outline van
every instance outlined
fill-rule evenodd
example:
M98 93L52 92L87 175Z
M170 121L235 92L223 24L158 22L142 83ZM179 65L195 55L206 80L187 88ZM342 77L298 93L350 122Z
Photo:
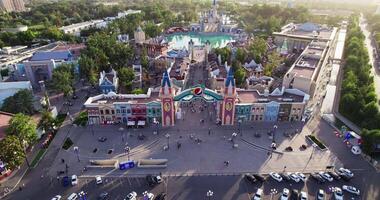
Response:
M78 199L78 195L76 193L72 193L67 199L68 200L77 200Z
M263 190L259 188L255 194L252 200L261 200L262 194L263 194Z

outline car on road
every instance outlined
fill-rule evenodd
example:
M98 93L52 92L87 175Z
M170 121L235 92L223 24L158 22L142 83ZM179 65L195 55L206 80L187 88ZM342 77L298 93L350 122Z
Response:
M342 178L339 176L340 175L335 172L331 171L327 173L336 180L340 180Z
M302 174L304 173L296 172L295 174L299 177L301 181L305 182L306 180L306 175Z
M342 189L348 192L353 194L360 195L360 190L352 186L344 185L343 184Z
M308 198L307 193L303 191L301 191L299 198L301 200L307 200Z
M254 200L261 200L263 192L263 190L259 188L259 190L258 188L253 198L251 199Z
M71 185L74 186L78 184L78 180L76 175L72 175L71 180Z
M333 189L334 195L335 200L343 200L343 195L344 197L342 190L338 187L336 187Z
M107 137L99 137L98 140L99 142L103 142L107 141Z
M156 183L157 184L161 183L163 181L161 177L161 176L158 175L154 177L154 180Z
M289 190L286 188L284 188L280 199L283 200L288 200L289 198Z
M95 177L96 184L98 185L103 183L101 178L102 177L98 175L98 176Z
M133 192L130 192L124 200L136 200L137 198L137 193L135 191L131 191Z
M339 168L337 172L339 175L343 175L343 174L351 178L355 175L348 169L344 168Z
M314 179L316 181L321 184L326 182L325 179L324 179L317 173L312 173L310 176L310 178Z
M319 175L326 180L330 182L334 181L333 180L333 178L326 172L319 172Z
M77 193L73 193L69 195L67 199L68 200L77 200L78 198L78 197Z
M245 180L246 180L251 183L253 184L253 183L257 182L256 178L252 175L247 173L247 174L244 175Z
M258 174L253 174L253 175L256 179L257 180L261 182L264 182L265 180L266 179L262 176Z
M61 200L62 196L60 195L56 195L50 200Z
M299 175L298 177L295 173L291 173L293 174L290 174L290 178L295 182L297 183L301 181L300 180Z
M165 200L167 195L166 193L160 193L160 194L156 196L155 200Z
M98 196L98 200L104 200L109 199L109 195L108 192L103 192Z
M281 176L279 174L275 172L272 172L268 174L275 180L279 182L281 182L283 180Z
M292 175L288 172L286 173L282 173L280 174L283 179L283 180L288 181L292 180L291 179L290 175Z
M316 196L316 200L324 200L325 198L325 194L323 190L321 189L319 189Z

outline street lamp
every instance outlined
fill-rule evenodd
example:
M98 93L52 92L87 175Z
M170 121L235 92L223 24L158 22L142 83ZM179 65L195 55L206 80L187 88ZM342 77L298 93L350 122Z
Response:
M124 142L124 138L123 133L124 129L125 128L121 127L119 129L121 136L122 142Z
M130 146L129 148L128 144L126 144L125 150L127 154L128 158L128 162L130 159L130 153L129 155L130 151Z
M80 162L79 153L79 148L80 147L76 146L73 148L75 153L76 153L78 161L79 162Z
M206 194L206 196L207 196L209 200L211 200L211 198L213 195L213 191L209 190L208 190Z
M271 200L273 200L273 196L277 194L278 193L276 189L274 188L273 187L270 191L271 196Z
M167 146L169 150L169 144L170 134L168 132L165 136L167 139Z

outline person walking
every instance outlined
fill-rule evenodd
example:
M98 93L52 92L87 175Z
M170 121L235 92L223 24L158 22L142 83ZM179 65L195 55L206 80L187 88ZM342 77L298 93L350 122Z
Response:
M208 131L208 135L211 135L211 128L209 128Z

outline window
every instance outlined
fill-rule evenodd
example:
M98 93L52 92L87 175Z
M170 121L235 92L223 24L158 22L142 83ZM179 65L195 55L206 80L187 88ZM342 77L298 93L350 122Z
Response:
M111 112L114 116L115 112L114 109L113 111L112 109Z
M127 113L130 114L131 112L131 110L129 109L127 109Z
M100 110L101 115L105 114L104 113L104 111L102 110Z
M121 111L122 113L126 113L126 109L124 107Z
M116 112L117 113L119 114L120 113L120 109L117 109Z
M106 115L109 115L110 113L108 109L106 109L105 112Z

